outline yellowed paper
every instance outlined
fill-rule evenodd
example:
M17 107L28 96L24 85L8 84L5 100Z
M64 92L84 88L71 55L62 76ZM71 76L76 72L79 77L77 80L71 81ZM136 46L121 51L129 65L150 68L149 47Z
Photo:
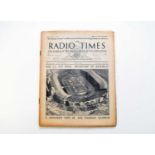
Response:
M40 77L40 97L39 118L39 122L40 126L58 126L81 127L91 127L114 126L116 125L116 114L115 79L114 52L114 32L108 31L53 31L49 32L42 32L41 36Z

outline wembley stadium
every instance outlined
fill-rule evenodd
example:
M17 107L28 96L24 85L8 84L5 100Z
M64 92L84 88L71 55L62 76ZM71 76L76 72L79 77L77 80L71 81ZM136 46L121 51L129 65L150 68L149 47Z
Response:
M52 96L54 101L59 104L59 107L68 111L78 110L85 111L89 111L97 108L99 103L106 103L104 102L108 97L108 77L106 73L104 77L103 70L82 70L77 69L71 70L72 69L69 69L65 70L52 70L52 71L50 75L52 83L53 91L53 96Z

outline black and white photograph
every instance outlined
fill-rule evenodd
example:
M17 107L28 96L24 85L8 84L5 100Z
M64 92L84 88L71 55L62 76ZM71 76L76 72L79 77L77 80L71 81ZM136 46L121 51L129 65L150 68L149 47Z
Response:
M60 69L56 70L52 69L47 69L46 78L46 114L47 116L56 115L60 116L63 115L68 115L72 116L76 115L80 116L80 115L84 116L91 115L101 116L105 115L108 116L109 114L109 107L108 86L108 69Z

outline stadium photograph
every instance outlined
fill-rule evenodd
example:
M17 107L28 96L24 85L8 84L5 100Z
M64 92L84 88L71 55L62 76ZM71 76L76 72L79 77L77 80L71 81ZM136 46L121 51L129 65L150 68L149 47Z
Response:
M99 116L100 115L109 115L109 105L108 84L108 70L106 69L61 69L57 70L55 69L48 69L46 75L46 115L49 116L55 115L59 116L63 115L76 115L80 116L95 115Z

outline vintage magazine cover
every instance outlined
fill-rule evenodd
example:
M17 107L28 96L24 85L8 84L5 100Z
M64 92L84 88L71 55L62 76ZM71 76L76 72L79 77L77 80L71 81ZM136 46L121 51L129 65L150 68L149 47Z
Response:
M43 32L41 33L40 70L40 93L39 104L40 102L39 111L39 122L40 126L55 126L88 127L116 126L116 115L115 82L114 50L114 32L108 31L50 31L48 32Z

